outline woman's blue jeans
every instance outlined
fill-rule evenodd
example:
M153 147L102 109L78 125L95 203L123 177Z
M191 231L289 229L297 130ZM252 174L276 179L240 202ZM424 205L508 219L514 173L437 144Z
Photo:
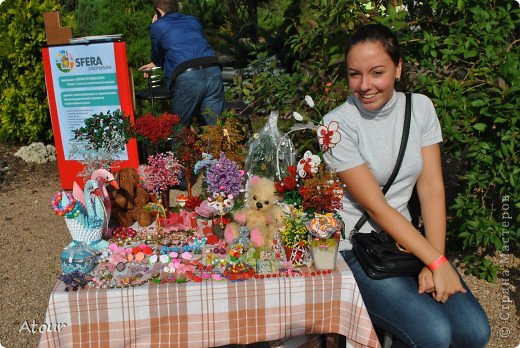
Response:
M373 324L392 333L394 337L409 347L427 348L456 347L472 348L485 347L490 337L490 329L489 322L485 313L478 302L464 283L467 293L458 293L449 297L448 301L443 304L434 300L430 294L419 294L417 279L413 277L396 277L379 280L371 279L363 270L352 251L341 251L342 256L352 270Z
M173 92L173 98L172 113L177 114L184 126L189 126L193 116L199 114L204 118L205 124L210 125L215 125L218 117L224 109L224 90L221 69L217 66L212 66L201 69L188 71L182 73L176 77Z

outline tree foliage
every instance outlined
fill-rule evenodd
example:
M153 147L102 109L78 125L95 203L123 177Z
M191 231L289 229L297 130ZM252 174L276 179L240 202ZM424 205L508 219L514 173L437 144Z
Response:
M74 14L76 25L74 29L74 36L81 36L119 34L123 34L123 38L127 43L127 54L128 64L133 67L138 67L151 61L150 41L148 29L151 22L151 17L153 13L152 1L134 0L121 1L103 0L77 0L77 5Z

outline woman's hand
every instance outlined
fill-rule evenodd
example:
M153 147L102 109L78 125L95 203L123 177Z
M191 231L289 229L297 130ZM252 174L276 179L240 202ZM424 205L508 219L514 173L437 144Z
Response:
M464 293L468 292L464 288L456 271L454 270L449 262L444 262L437 268L433 272L433 279L435 290L432 294L433 298L437 301L445 304L449 297L450 296L459 292Z
M419 294L430 293L430 294L435 292L435 287L433 279L433 274L427 267L423 267L421 271L418 276L418 282L419 288L418 290Z

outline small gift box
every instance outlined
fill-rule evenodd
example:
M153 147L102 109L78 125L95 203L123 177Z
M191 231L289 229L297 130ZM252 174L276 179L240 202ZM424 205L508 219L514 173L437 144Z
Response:
M97 254L95 250L94 250L84 243L80 242L74 242L62 251L60 255L61 261L61 265L63 273L68 274L72 273L76 271L83 273L88 273L95 267L95 263Z

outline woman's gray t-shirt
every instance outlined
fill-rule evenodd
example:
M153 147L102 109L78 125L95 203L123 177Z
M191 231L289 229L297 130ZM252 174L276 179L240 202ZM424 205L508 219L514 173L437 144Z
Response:
M403 129L406 98L404 93L394 91L392 98L381 109L373 111L367 111L355 97L350 96L345 103L328 113L324 118L324 124L328 125L332 121L338 122L341 139L337 145L325 153L324 158L330 168L340 172L357 166L366 163L381 187L385 185L394 168L397 158L401 141ZM415 184L423 166L421 151L421 147L438 143L442 141L440 124L432 102L429 98L421 94L412 94L412 116L410 128L410 133L402 165L394 182L385 196L389 204L407 218L411 220L407 205L410 198ZM339 213L344 221L348 238L340 243L340 250L351 249L351 245L348 239L349 233L364 211L359 206L346 191L342 200L343 208ZM360 232L367 233L374 229L380 230L379 226L369 219L362 228Z

